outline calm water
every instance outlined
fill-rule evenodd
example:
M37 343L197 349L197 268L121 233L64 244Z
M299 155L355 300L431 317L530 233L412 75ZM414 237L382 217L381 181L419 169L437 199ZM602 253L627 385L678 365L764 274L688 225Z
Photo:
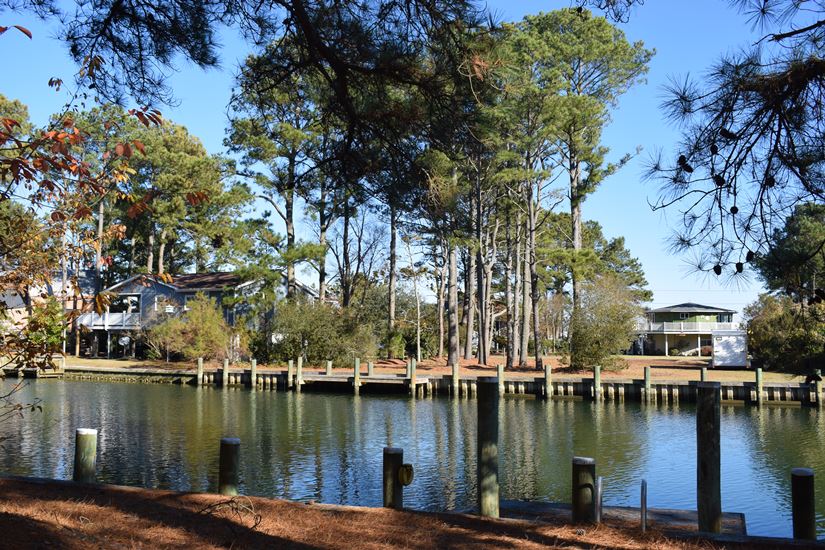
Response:
M75 427L94 427L100 430L98 468L102 481L128 485L199 491L215 490L220 436L235 435L242 439L242 493L332 503L380 506L382 448L388 444L404 448L405 461L415 465L415 482L405 490L405 504L413 508L432 510L467 509L475 504L475 401L441 398L418 400L392 397L256 392L164 385L45 381L28 384L20 399L42 398L44 410L0 426L0 434L11 437L0 451L3 473L70 479ZM692 406L646 407L633 403L624 404L504 399L501 405L502 498L570 501L570 459L574 454L596 457L598 475L604 476L606 505L638 505L640 479L647 478L651 507L695 508L695 412ZM745 512L749 534L791 536L789 470L797 465L815 468L819 534L825 534L825 414L806 408L722 407L722 484L723 510Z

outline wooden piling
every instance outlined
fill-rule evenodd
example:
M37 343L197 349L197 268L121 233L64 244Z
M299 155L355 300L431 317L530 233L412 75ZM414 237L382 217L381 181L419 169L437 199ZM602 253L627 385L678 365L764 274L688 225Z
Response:
M596 497L595 493L596 477L596 463L593 458L585 457L573 457L572 462L572 519L574 523L593 523L596 518Z
M497 383L498 391L499 395L503 395L505 392L505 383L504 368L504 364L501 363L497 365Z
M234 496L238 495L238 486L240 455L240 438L224 437L220 443L218 491L220 495Z
M762 405L763 403L764 388L763 383L763 375L762 368L756 368L755 372L756 392L756 401L758 405Z
M601 399L601 367L598 365L594 366L593 387L593 398L597 401Z
M651 367L647 365L644 369L644 398L645 402L652 402L651 389Z
M722 513L721 504L721 477L720 426L721 386L719 382L700 382L697 386L697 495L698 527L700 531L720 533Z
M646 532L647 522L647 481L643 479L641 482L640 509L641 517L641 532L644 533Z
M707 381L707 367L701 367L700 372L700 381L703 382Z
M288 390L293 388L293 374L294 364L292 359L288 360L287 370L286 389Z
M204 382L203 377L203 358L199 357L197 360L197 365L196 384L201 386Z
M391 447L384 447L383 452L383 506L388 508L403 509L403 486L400 482L398 474L403 462L403 449Z
M354 363L354 378L353 383L354 389L354 393L357 394L360 392L361 379L360 378L360 358L355 358Z
M816 523L815 504L814 471L809 468L794 468L791 473L792 511L793 533L794 539L816 540Z
M460 393L459 367L459 366L456 362L456 364L451 365L451 369L452 373L451 378L451 386L453 394L453 397L459 397Z
M257 366L256 359L251 359L250 378L250 389L256 389L258 384L257 383Z
M372 361L369 361L367 365L367 376L372 377L373 375L374 369L374 365Z
M406 363L406 367L405 376L408 380L411 376L411 359L407 359Z
M303 384L303 357L300 355L297 359L296 378L296 391L300 391Z
M819 409L823 407L823 391L822 380L815 380L814 383L816 405ZM821 369L816 369L814 372L817 378L822 378Z
M478 505L480 516L499 518L498 446L499 436L499 391L497 378L487 377L477 379L477 485Z
M417 363L414 357L410 362L410 396L416 397L417 386L416 381L416 375Z
M221 383L223 387L228 387L229 383L229 363L228 359L224 359L222 373L222 378Z
M326 366L325 375L330 376L332 375L332 362L331 360L327 360L326 362Z
M98 431L96 429L76 428L74 464L73 473L73 481L85 483L96 483L96 459Z
M553 393L552 382L552 368L550 364L544 364L544 399L550 399Z

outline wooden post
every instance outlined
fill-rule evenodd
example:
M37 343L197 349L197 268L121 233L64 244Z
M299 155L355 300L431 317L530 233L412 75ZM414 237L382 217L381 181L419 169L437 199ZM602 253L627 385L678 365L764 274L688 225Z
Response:
M483 377L477 379L477 485L478 505L480 516L499 518L498 446L499 418L499 395L497 378Z
M416 360L414 357L410 362L410 396L416 397L417 388L416 379L416 373L417 365Z
M326 366L325 375L330 376L332 375L332 362L331 360L327 360L326 362Z
M197 368L196 381L196 385L201 385L204 383L203 378L203 358L199 357L197 360Z
M219 494L224 495L233 496L238 495L238 487L240 452L240 438L224 437L220 443L219 468L219 480L218 484Z
M546 363L544 366L544 399L549 400L552 396L553 392L552 383L552 369L551 365Z
M288 390L293 388L293 372L294 364L292 359L289 359L287 367L287 376L285 388Z
M645 402L652 402L651 395L651 369L649 365L644 368L644 384Z
M814 385L816 397L816 403L817 407L822 408L823 394L822 380L817 379L819 380L815 380ZM821 369L816 369L814 372L817 378L822 378Z
M251 359L250 378L250 389L257 389L257 366L256 359Z
M411 360L409 359L407 359L406 366L405 377L409 379L411 375Z
M297 360L296 379L296 391L300 391L303 384L303 373L302 375L303 367L303 357L299 356Z
M700 381L703 382L707 381L707 368L705 367L701 367L700 374Z
M95 483L96 479L96 461L97 441L98 431L95 429L79 428L76 430L73 481L85 483Z
M456 362L456 364L451 365L452 375L452 380L451 385L454 398L455 397L459 397L460 392L459 389L460 380L459 377L459 366Z
M354 393L357 394L360 392L360 387L361 383L360 376L360 358L355 358L354 363L354 383L353 381L354 389Z
M594 523L596 514L595 484L596 486L596 463L593 458L583 457L573 457L572 462L572 519L574 523Z
M372 377L373 375L374 370L374 366L372 361L369 361L367 367L368 365L368 369L367 376Z
M720 442L720 426L721 384L717 382L700 382L697 386L697 493L698 527L700 531L716 533L720 533L722 512L721 505L721 478L720 465L721 461Z
M600 524L602 521L603 493L603 476L599 476L596 478L595 503L595 523Z
M402 465L403 461L403 448L384 447L383 452L383 506L388 508L403 509L403 487L398 478L398 472Z
M763 375L762 368L756 368L755 372L756 386L756 390L757 404L762 406L763 402L763 391L764 393L763 384Z
M222 373L222 386L226 388L229 384L229 363L228 359L224 359Z
M593 389L593 398L597 401L601 399L601 367L598 365L594 366Z
M647 517L647 481L643 479L641 482L641 496L640 500L641 522L641 532L644 533L646 532Z
M504 365L505 364L501 363L497 365L497 377L498 391L499 395L503 395L505 392L505 382L504 369Z
M814 471L809 468L793 468L791 472L792 509L793 535L794 539L816 540L816 524L814 478Z

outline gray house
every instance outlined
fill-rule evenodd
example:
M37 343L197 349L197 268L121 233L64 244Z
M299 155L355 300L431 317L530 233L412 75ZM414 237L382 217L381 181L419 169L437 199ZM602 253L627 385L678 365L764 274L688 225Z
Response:
M166 280L160 277L144 274L134 276L108 288L103 291L113 296L105 311L101 313L91 312L82 314L78 320L79 324L90 331L91 338L106 343L95 347L108 356L115 355L118 349L122 355L134 354L134 339L131 333L143 330L165 316L183 314L187 309L187 303L200 293L213 299L220 305L225 321L233 327L245 308L244 297L252 296L261 289L260 281L244 281L233 271L176 275ZM298 283L299 291L313 299L318 297L314 289ZM238 300L225 300L225 298L241 298Z

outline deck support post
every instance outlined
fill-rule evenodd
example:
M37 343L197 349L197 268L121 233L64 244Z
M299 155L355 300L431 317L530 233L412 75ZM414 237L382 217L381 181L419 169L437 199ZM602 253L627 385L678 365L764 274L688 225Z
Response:
M229 387L229 363L228 359L224 359L223 363L222 376L222 387Z
M650 366L644 366L644 401L648 403L652 402L651 389L651 370Z
M816 524L814 478L814 471L809 468L794 468L791 472L793 539L816 540Z
M296 391L300 391L303 384L303 357L299 356L297 359L296 376Z
M593 387L593 399L597 401L601 400L601 367L598 365L594 366Z
M759 406L763 405L764 394L763 375L762 368L757 368L755 371L756 393L756 401Z
M409 373L410 381L410 394L413 398L417 396L416 372L417 366L416 359L414 358L410 360L410 375Z
M460 393L460 389L459 387L460 383L459 376L459 366L456 362L456 364L451 365L451 385L453 396L454 398L458 398Z
M257 388L257 363L255 358L251 359L250 376L249 387L253 390Z
M289 359L287 366L287 374L285 386L285 389L289 390L293 388L293 375L294 363L292 359Z
M552 369L551 365L546 363L544 366L544 399L549 400L552 396L553 392L552 383Z
M218 491L220 495L234 496L238 495L239 462L240 462L240 438L224 437L220 443Z
M196 381L196 385L200 386L204 383L203 374L203 358L199 357L197 360L197 368Z
M700 382L697 387L697 495L698 527L700 531L715 533L720 533L722 516L721 499L721 474L720 427L721 385L717 382Z
M505 391L505 383L504 366L503 362L497 365L497 379L498 391L499 395L504 395Z
M76 431L75 444L75 450L73 474L73 481L85 483L95 483L96 479L96 463L97 443L98 433L97 429L78 428Z
M596 464L595 459L587 457L573 457L572 462L572 517L573 523L594 523L596 519Z
M490 377L482 377L477 379L477 484L478 506L480 515L486 517L499 517L498 446L499 442L499 402L498 379Z
M367 365L367 375L368 377L372 377L374 372L374 365L372 361L369 361Z
M354 376L353 380L354 394L359 394L360 390L361 381L360 376L360 358L355 358L354 363Z

